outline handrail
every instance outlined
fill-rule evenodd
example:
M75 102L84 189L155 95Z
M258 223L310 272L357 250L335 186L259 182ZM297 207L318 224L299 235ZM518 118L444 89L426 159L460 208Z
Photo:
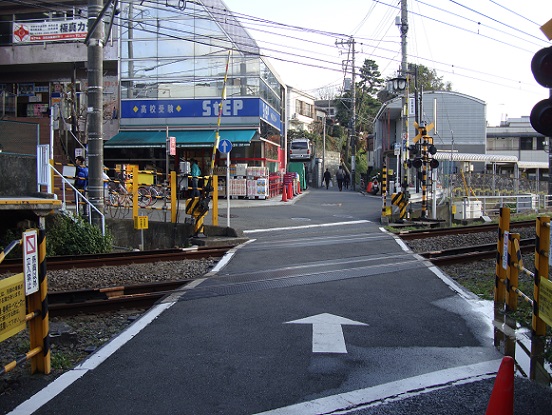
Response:
M68 184L78 198L82 198L84 202L96 212L100 216L101 220L101 226L102 236L105 236L105 215L101 212L76 188L53 166L49 165L52 170L61 178L64 184ZM66 203L65 186L62 186L62 210L66 210ZM79 207L79 199L77 199L76 204L76 210L78 214ZM88 220L91 225L92 223L92 215L89 215Z

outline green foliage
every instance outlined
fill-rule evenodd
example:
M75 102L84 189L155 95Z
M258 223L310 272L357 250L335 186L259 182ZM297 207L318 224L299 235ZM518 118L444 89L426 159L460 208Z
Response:
M62 353L60 352L52 352L51 355L51 365L53 369L66 370L72 369L72 364L71 359Z
M64 255L74 255L112 252L113 238L108 232L105 237L101 235L101 230L79 217L71 217L60 214L52 216L47 222L46 236L47 256Z
M0 236L0 252L4 250L11 242L22 239L22 234L14 228L8 229ZM19 246L14 247L6 257L6 258L10 259L15 258L22 258L22 250L21 245L17 245Z
M418 88L423 88L424 91L452 91L452 86L451 82L447 82L443 81L443 77L437 75L436 69L430 69L423 65L417 65L417 78ZM415 81L414 76L409 76L409 87L411 92L414 91L415 85Z

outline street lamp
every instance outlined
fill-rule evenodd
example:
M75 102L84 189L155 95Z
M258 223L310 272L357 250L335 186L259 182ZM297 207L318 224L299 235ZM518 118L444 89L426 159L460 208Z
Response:
M389 92L395 92L395 93L404 91L406 89L407 83L407 79L403 77L398 77L390 79L387 82L387 88Z

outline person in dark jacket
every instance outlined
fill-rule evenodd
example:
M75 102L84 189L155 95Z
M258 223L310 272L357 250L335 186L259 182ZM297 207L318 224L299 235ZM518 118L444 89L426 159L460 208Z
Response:
M325 182L327 190L329 188L329 184L331 179L331 173L330 173L328 168L327 167L325 173L324 171L323 179Z

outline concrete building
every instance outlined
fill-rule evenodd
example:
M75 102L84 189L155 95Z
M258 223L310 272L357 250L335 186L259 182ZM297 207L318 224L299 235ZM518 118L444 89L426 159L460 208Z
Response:
M104 20L106 31L111 27L109 39L104 48L104 120L103 127L105 165L133 162L143 168L150 166L166 168L167 135L176 137L176 156L169 161L174 169L173 160L196 158L205 166L210 158L216 130L234 145L231 154L233 162L265 167L275 172L285 166L285 85L270 65L261 57L257 44L221 0L186 1L184 11L181 2L169 1L162 7L154 7L149 3L127 0L120 0L113 25L109 25L112 11L108 8ZM4 120L40 125L40 143L54 142L54 155L62 162L73 159L86 145L87 48L83 41L87 34L87 0L0 4L0 108ZM56 118L51 138L48 118L49 108L60 107L61 117ZM224 91L225 97L219 126L219 105ZM36 135L28 138L36 146ZM12 140L22 140L13 134Z
M433 138L433 143L439 152L486 154L486 106L485 102L477 98L455 92L439 91L430 91L423 94L421 113L416 117L414 96L412 95L409 100L408 133L410 145L418 132L414 127L414 123L417 119L427 124L434 123L434 128L427 134ZM390 167L396 166L395 145L404 146L406 141L402 136L403 122L401 107L401 97L397 97L383 104L376 117L374 128L374 152L373 156L374 168L380 169L384 163ZM484 168L484 162L479 164L476 168Z
M517 157L518 163L518 167L522 175L526 175L528 179L533 179L537 178L542 179L548 176L548 171L549 167L548 156L549 148L547 139L541 134L535 131L531 125L528 115L520 118L510 118L501 122L500 126L487 126L487 155L505 155ZM505 165L500 168L499 174L513 174L512 166Z

